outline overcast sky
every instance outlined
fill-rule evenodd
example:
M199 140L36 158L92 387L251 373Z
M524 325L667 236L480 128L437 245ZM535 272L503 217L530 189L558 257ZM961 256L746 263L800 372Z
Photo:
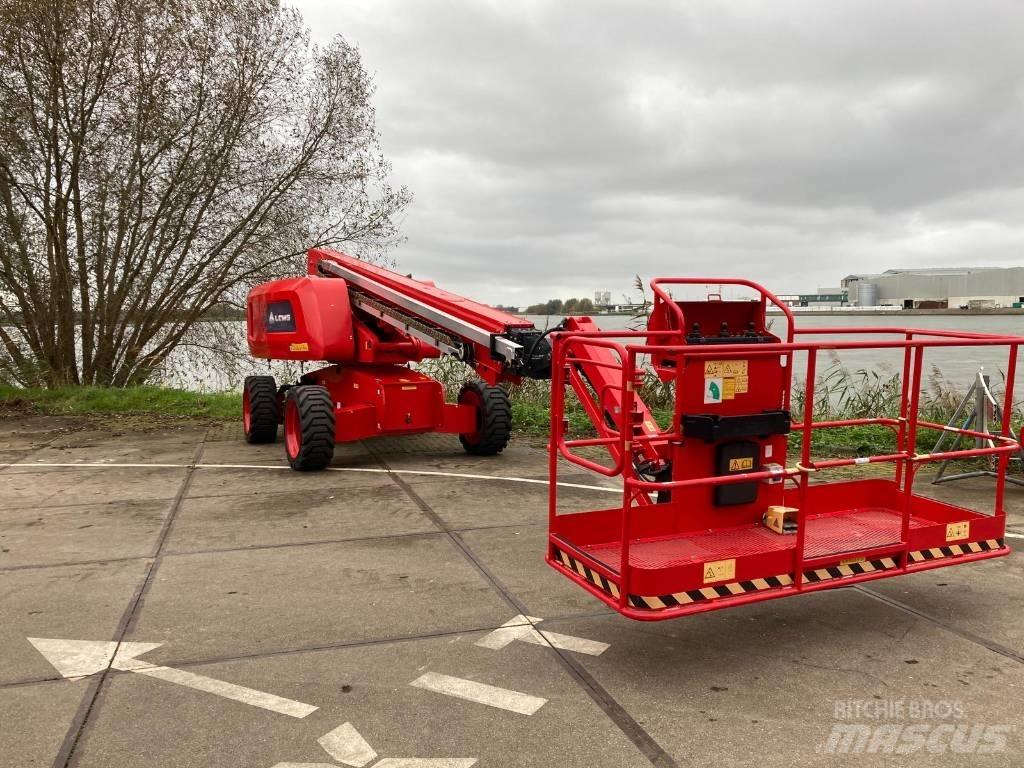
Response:
M534 0L298 0L316 39L340 34L358 46L377 86L378 127L397 182L416 195L402 228L408 239L395 253L401 268L482 301L520 304L609 290L616 296L630 290L631 276L745 276L784 294L836 286L845 274L901 267L1024 264L1024 2L899 2L895 0L542 2Z

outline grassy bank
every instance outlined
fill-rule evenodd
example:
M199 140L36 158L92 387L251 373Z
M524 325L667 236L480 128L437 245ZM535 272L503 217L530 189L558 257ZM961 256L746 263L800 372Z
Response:
M121 389L97 387L64 387L56 389L21 389L0 384L0 409L70 416L109 416L120 415L166 417L188 417L226 421L240 419L241 395L233 393L199 393L153 386L143 386Z
M89 387L69 387L53 390L24 390L0 385L0 409L71 416L132 416L157 422L163 418L194 418L230 422L240 420L241 398L238 393L200 393L150 386L116 389ZM807 403L804 393L798 389L793 394L793 422L802 420L805 409L812 406L815 421L899 415L900 378L866 371L850 371L833 364L819 379L813 404ZM862 426L816 431L813 452L819 456L842 456L892 453L896 446L896 434L886 427ZM509 388L516 432L541 438L549 434L550 382L528 381ZM946 383L938 370L933 370L921 395L920 418L945 425L965 394ZM674 390L649 372L638 392L663 428L671 422ZM469 374L465 366L451 359L426 362L421 369L441 381L452 400ZM581 405L571 395L566 401L566 414L573 436L591 436L595 433ZM918 451L929 451L935 443L936 431L920 430L917 442ZM799 450L801 435L795 431L790 438L791 447ZM1016 408L1012 422L1018 426L1024 417ZM998 394L1001 382L995 383Z

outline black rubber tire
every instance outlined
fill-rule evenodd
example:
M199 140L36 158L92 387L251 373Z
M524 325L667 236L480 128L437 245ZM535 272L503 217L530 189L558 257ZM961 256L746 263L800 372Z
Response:
M333 400L327 388L317 385L302 385L289 388L285 404L286 454L291 468L298 471L312 471L321 470L329 465L333 457L335 442L335 417ZM295 416L297 420L299 443L293 456L293 442L287 438L289 411L293 406L296 410Z
M243 382L243 398L248 400L249 416L247 421L243 412L243 425L246 442L252 444L272 443L276 440L280 414L276 381L272 376L248 376Z
M479 381L471 381L463 385L458 398L459 403L471 403L476 405L478 413L478 431L470 434L460 434L460 441L467 452L473 455L490 456L500 453L507 445L511 436L512 418L511 404L504 389L497 386L491 386Z

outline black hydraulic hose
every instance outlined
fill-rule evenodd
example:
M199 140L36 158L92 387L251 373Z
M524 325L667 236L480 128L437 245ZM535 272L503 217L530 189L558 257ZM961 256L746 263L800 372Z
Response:
M534 341L525 357L525 361L529 361L531 360L536 349L542 340L551 333L560 330L564 330L565 320L563 319L559 324L543 331Z

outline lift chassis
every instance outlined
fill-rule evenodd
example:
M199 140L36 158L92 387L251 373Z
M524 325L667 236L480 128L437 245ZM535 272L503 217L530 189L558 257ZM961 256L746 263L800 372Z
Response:
M248 343L254 357L327 363L282 387L270 376L248 377L243 394L243 422L248 442L273 442L283 422L286 454L294 470L326 468L338 442L433 431L457 434L469 453L494 456L505 448L511 432L511 409L503 385L527 378L552 379L547 563L622 615L639 620L658 620L1006 555L1004 499L1008 461L1019 448L1006 418L998 435L931 423L918 416L925 353L932 348L998 346L1008 349L1003 412L1011 415L1019 337L907 328L797 328L790 308L758 284L738 279L661 278L651 281L654 303L644 331L602 331L590 317L568 317L552 331L539 331L529 321L337 252L315 248L308 253L307 275L257 286L248 297ZM793 419L794 361L803 363L803 403L814 403L818 354L823 350L892 349L903 351L900 414L815 423L811 406ZM916 473L931 462L989 456L996 464L993 510L984 514L914 493ZM559 474L568 464L622 482L622 502L610 508L559 513ZM815 458L812 445L816 431L851 426L885 428L894 432L896 449L890 454L831 459ZM459 359L478 374L448 403L443 386L412 364L443 355ZM977 440L973 448L924 454L917 451L919 430L938 430ZM660 425L641 397L642 385L654 375L675 398L670 418ZM716 293L699 300L674 300L670 291L706 284L756 293L756 300L724 300ZM585 411L596 437L570 437L565 416L569 398ZM889 474L829 481L829 470L879 464L891 466ZM774 305L786 326L783 336L773 333L766 312ZM794 431L801 441L793 452L788 440Z

